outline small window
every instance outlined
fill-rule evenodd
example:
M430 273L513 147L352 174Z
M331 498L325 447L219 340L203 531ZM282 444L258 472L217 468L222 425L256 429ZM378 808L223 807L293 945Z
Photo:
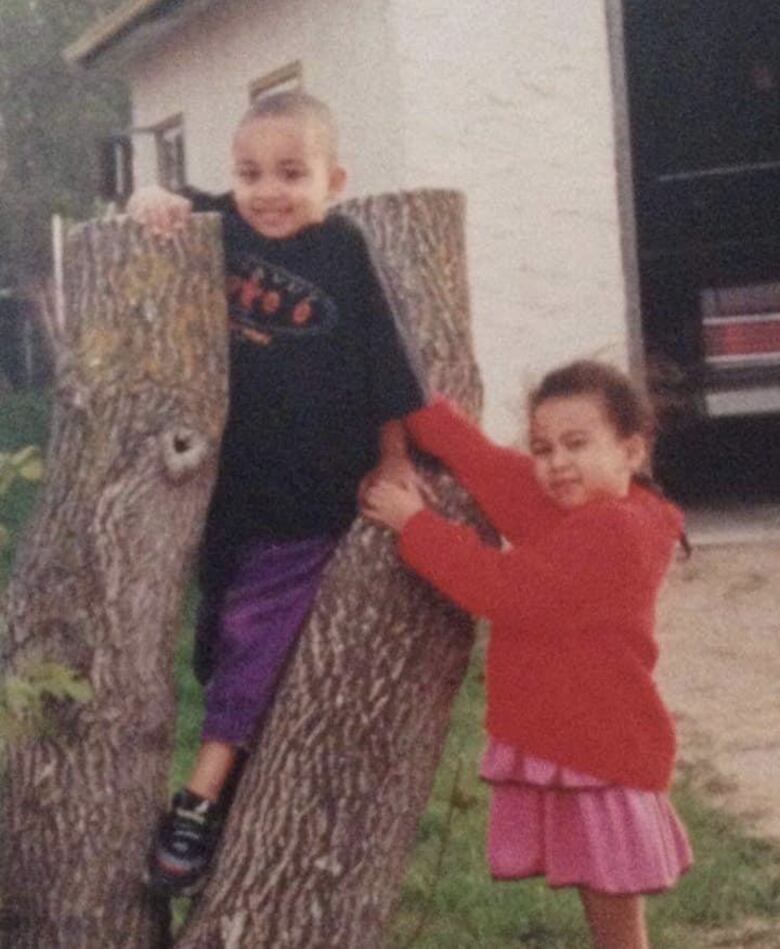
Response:
M131 138L129 134L115 134L102 139L99 143L100 185L99 194L106 201L123 203L133 191L133 147Z
M186 184L186 175L183 118L178 116L158 125L154 130L157 157L158 181L160 185L170 190L178 190Z
M249 93L250 104L254 102L268 94L301 89L303 84L302 77L302 62L297 60L263 76L250 84Z

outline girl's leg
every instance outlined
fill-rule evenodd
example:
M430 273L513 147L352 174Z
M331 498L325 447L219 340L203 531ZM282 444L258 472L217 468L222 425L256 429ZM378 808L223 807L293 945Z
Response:
M586 917L596 949L650 949L646 927L644 901L642 895L612 895L581 887L579 891Z
M213 802L217 801L235 765L238 753L237 746L220 741L206 740L200 746L192 774L186 785L187 789L203 798Z

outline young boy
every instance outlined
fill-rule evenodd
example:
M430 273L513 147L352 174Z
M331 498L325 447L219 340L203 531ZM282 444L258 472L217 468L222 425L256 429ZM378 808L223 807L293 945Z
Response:
M128 213L157 232L170 232L193 211L216 211L222 214L230 321L230 407L221 449L220 468L203 539L200 573L202 596L196 643L196 674L206 686L202 742L193 772L163 822L151 857L150 886L160 894L175 895L196 892L215 846L217 829L241 752L269 708L274 688L311 606L324 567L338 539L354 518L359 489L379 475L400 481L413 477L400 418L423 404L420 381L411 367L361 232L344 217L328 214L329 205L343 190L346 174L337 159L336 131L329 109L310 95L296 92L271 95L253 106L239 124L232 143L233 191L217 197L190 190L178 196L155 187L137 191L128 204Z

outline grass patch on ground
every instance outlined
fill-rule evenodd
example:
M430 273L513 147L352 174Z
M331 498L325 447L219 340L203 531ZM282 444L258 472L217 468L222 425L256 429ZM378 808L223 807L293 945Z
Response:
M481 650L476 650L466 682L454 707L450 734L429 805L420 823L415 851L393 922L390 941L391 949L405 949L412 938L414 949L516 949L579 949L588 944L578 899L573 891L551 891L540 881L496 884L488 878L484 855L487 790L477 777L477 765L483 742L482 727L483 688ZM747 919L780 919L780 849L750 837L736 821L706 803L697 788L696 772L682 771L673 798L692 838L697 865L673 892L648 900L653 949L687 949L696 944L696 932L734 926ZM201 713L201 695L191 671L192 633L197 595L191 588L186 594L177 659L179 709L176 750L171 772L171 786L179 785L188 773L197 747ZM32 393L4 397L0 403L0 452L45 442L48 412L46 398ZM17 533L31 511L36 486L20 482L3 502L0 519ZM11 550L4 552L0 568L5 577Z

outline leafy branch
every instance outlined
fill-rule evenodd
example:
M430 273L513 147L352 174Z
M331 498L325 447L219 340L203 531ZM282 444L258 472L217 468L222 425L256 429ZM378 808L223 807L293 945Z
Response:
M39 661L26 667L18 674L6 677L0 681L0 741L41 734L48 728L47 712L51 702L68 700L79 703L87 702L92 696L91 686L71 669L59 663L48 661ZM36 446L29 446L14 452L0 452L0 500L4 498L18 479L34 483L43 478L44 468L40 449ZM0 522L0 547L10 540L8 529Z
M0 499L5 497L16 480L20 479L32 482L40 481L43 475L43 463L40 449L36 446L29 446L15 452L0 452ZM4 546L10 540L8 529L0 522L0 546Z
M91 686L70 668L55 662L43 661L25 668L21 674L7 677L0 687L0 738L8 740L45 734L49 728L47 711L52 700L68 700L78 703L87 702L92 696Z

